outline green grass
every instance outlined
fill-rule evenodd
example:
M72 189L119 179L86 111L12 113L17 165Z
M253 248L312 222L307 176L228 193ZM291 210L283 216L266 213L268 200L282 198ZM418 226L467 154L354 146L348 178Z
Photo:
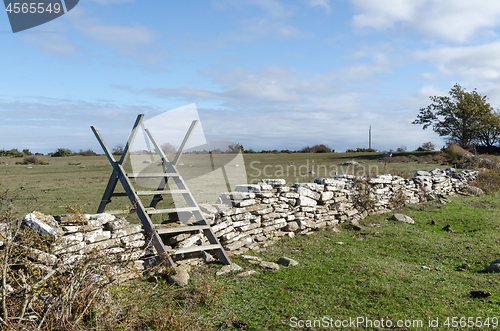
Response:
M279 257L286 256L297 260L300 264L294 267L282 268L278 271L265 271L239 257L232 257L233 261L248 270L255 269L259 274L243 279L234 275L216 278L219 284L227 287L221 298L220 307L209 310L200 309L199 313L206 318L216 317L214 323L220 323L229 317L249 323L249 330L289 330L291 317L302 319L320 319L327 316L334 320L354 318L360 316L375 320L389 317L392 321L412 319L426 320L439 318L442 325L447 317L497 317L500 310L500 293L498 289L499 275L484 273L485 268L490 262L499 258L498 230L500 226L500 208L499 194L489 196L472 198L454 197L449 205L443 206L433 203L407 208L404 212L416 220L414 225L385 221L390 215L371 216L360 222L365 228L360 232L341 226L341 233L325 230L309 236L302 236L282 241L263 253L257 255L269 261L277 261ZM470 298L469 291L479 289L493 293L490 298L483 300ZM199 269L200 273L214 272L218 265ZM448 223L455 232L447 232L441 229ZM471 267L464 271L457 270L466 262ZM421 266L428 266L433 270L426 270ZM341 246L335 242L345 242Z
M440 319L441 326L447 317L499 317L500 307L499 275L485 273L484 269L490 262L499 258L500 193L478 197L453 197L450 204L444 205L434 202L409 207L401 211L414 218L414 225L385 221L390 215L375 215L360 221L365 230L357 231L340 225L341 233L324 230L311 235L282 240L258 255L269 261L275 261L283 255L299 261L300 265L273 271L263 270L238 256L231 259L246 270L255 269L259 274L242 279L234 274L212 278L221 265L214 264L193 270L189 286L181 289L161 281L157 286L140 280L138 284L125 284L122 294L126 297L122 304L135 309L130 318L139 326L141 321L151 321L151 329L155 329L154 317L166 315L169 320L180 322L173 329L224 329L221 324L230 318L248 323L247 330L289 330L291 317L306 320L322 319L325 315L335 320L362 317L373 319L416 320ZM67 205L80 204L84 212L95 212L111 172L111 167L104 156L88 157L81 156L54 158L38 157L50 165L14 165L18 158L0 158L1 189L9 189L16 200L15 205L20 212L35 209L45 213L63 214ZM415 162L397 163L382 163L376 159L376 154L337 153L333 154L245 154L245 162L249 175L248 180L254 180L265 176L252 176L251 162L258 161L252 165L262 171L267 164L273 169L292 164L298 166L313 162L338 167L347 160L361 161L365 165L378 165L381 173L410 173L416 170L430 170L441 165ZM470 298L469 291L477 289L489 291L493 296L483 300ZM127 199L115 198L109 208L118 209L128 205ZM307 177L289 178L288 182L311 180ZM217 290L217 295L207 294L208 285ZM459 271L464 262L471 266L467 270ZM453 232L441 230L447 224L451 225ZM118 329L128 330L127 323L123 322ZM80 162L85 168L67 164ZM399 330L414 330L418 328L402 328Z
M111 173L112 169L105 155L98 156L80 156L60 157L38 156L36 157L49 165L15 165L16 160L22 162L23 158L0 157L0 191L8 190L19 206L19 211L37 210L43 213L57 215L65 212L68 205L80 205L84 213L95 213ZM393 153L401 156L412 155L421 157L420 162L414 161L403 163L389 163L376 158L382 153L349 153L307 154L303 153L285 154L244 154L244 160L248 182L256 182L261 179L270 178L284 178L290 184L297 182L310 182L316 177L332 177L336 174L350 174L363 175L369 172L373 176L378 174L389 173L410 176L417 170L431 170L437 167L442 168L448 167L433 163L422 163L428 152L412 152L410 153ZM204 170L207 165L201 165L198 157L190 155L183 155L180 162L185 164L179 166L179 170L188 175L196 175ZM126 197L117 197L108 205L107 210L125 210L130 204ZM343 162L354 160L361 163L360 167L343 166ZM165 199L163 207L167 208L172 205L172 199ZM206 188L202 187L190 187L193 192L202 191ZM127 171L131 169L130 161L126 160L124 165ZM221 187L217 194L227 191L227 187ZM229 167L228 172L243 169ZM202 201L214 203L215 197L211 196L210 200ZM116 192L123 192L119 183ZM131 220L138 221L132 215ZM233 185L241 183L230 183Z

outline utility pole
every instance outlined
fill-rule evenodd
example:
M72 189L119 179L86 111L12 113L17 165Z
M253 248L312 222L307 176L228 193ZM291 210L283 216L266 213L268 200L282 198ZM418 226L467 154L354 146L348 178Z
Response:
M371 125L369 128L369 149L373 148L372 147L371 142Z

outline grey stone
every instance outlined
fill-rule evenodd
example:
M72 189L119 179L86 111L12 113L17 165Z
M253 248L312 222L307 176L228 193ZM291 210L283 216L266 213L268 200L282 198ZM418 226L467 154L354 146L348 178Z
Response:
M274 270L279 270L279 265L273 262L263 261L259 264L259 265L264 268Z
M416 172L413 177L426 176L431 176L431 173L430 173L426 171L416 171Z
M188 285L188 282L190 278L190 276L187 270L183 269L178 269L178 272L174 275L169 275L167 278L167 279L170 283L174 283L180 286L183 286Z
M411 224L413 224L415 223L413 219L406 215L397 213L393 215L393 219L397 221L403 222Z
M299 228L299 224L298 226L297 222L291 221L293 222L288 222L286 226L282 229L286 232L290 232L297 231Z
M469 185L465 188L467 189L467 193L474 195L480 195L484 194L484 192L483 190L479 188L474 186Z
M500 259L499 259L492 262L491 263L487 268L487 272L492 272L496 273L500 272Z
M231 263L233 264L223 266L219 271L217 271L216 275L219 276L226 274L232 271L238 271L243 269L235 263Z
M57 238L62 234L62 230L58 227L58 223L55 220L51 215L45 215L41 213L35 211L26 215L23 221L24 225L29 227L42 235L51 235Z
M203 250L201 254L203 259L205 263L209 263L215 261L215 258L210 254L204 251Z
M262 258L256 256L248 255L242 255L242 257L248 260L255 260L261 262L262 260Z
M299 264L298 262L290 258L286 257L281 257L277 262L277 263L286 267L291 266L295 266Z

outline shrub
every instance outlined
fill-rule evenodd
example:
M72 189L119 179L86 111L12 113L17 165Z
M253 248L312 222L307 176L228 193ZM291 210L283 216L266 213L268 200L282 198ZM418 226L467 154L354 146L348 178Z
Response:
M56 152L51 155L51 157L59 157L72 156L75 154L69 149L59 148Z
M167 142L168 143L163 143L161 146L162 151L166 154L176 154L178 150L178 147L172 144ZM123 147L122 150L123 152Z
M40 164L41 161L36 158L36 156L28 156L24 158L23 163L24 164Z
M346 152L347 153L352 153L356 152L361 153L370 152L374 152L378 151L372 148L358 148L360 147L356 148L356 150L351 149L347 149Z
M118 144L120 145L117 145L113 148L112 153L112 154L117 155L122 155L123 153L124 145L122 144Z
M77 155L86 156L96 156L97 154L93 151L89 149L85 151L84 152L81 148L80 150L77 154Z
M30 152L29 149L23 149L22 153L25 155L28 155L29 156L34 154Z
M319 144L321 145L315 145L311 147L307 146L302 149L302 152L305 153L331 153L335 151L333 149L333 151L325 145L323 144Z
M442 152L443 156L450 158L453 160L457 160L462 158L467 155L471 155L470 154L469 152L458 145L454 143L450 143L447 147L442 149Z
M421 148L425 151L434 151L435 149L435 144L429 141L430 142L426 142L422 144Z
M13 149L9 150L0 150L0 156L20 157L26 156L24 154L20 152L16 149Z
M405 152L407 151L407 147L403 145L397 148L397 152Z
M480 172L476 179L473 185L481 188L484 192L489 193L500 191L500 171L497 169L487 169Z

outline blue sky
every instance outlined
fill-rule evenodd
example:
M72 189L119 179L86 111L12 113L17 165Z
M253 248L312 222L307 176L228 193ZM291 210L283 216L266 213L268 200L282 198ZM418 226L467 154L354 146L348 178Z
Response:
M192 1L138 0L82 0L72 11L46 24L15 34L11 32L7 14L0 14L0 149L18 148L47 153L60 148L101 150L90 129L91 124L97 126L110 147L124 142L137 114L143 113L149 118L174 108L196 103L205 132L210 139L235 141L255 150L268 149L300 149L306 145L325 144L338 151L359 147L368 147L368 127L372 126L374 148L381 150L395 149L403 145L412 151L428 140L441 147L444 141L431 131L412 124L420 108L429 105L429 95L445 95L455 83L488 96L493 107L500 108L500 42L499 37L500 1L430 0L303 0L289 1L267 0L214 0Z

